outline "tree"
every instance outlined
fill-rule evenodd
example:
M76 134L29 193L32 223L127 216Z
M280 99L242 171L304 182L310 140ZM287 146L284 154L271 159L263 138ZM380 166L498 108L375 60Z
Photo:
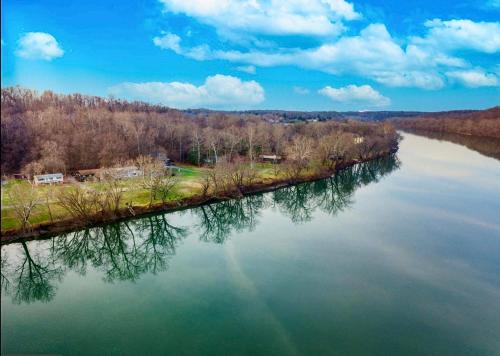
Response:
M248 157L250 161L250 163L252 167L253 168L255 157L255 145L256 133L256 129L255 125L251 124L249 124L246 132L247 136L248 152Z
M40 198L38 192L32 184L25 186L17 184L8 191L8 195L10 199L13 209L17 218L20 223L22 232L32 227L31 226L30 219L32 215L34 210L40 203Z
M165 167L163 162L146 156L139 156L136 161L139 168L142 171L141 186L149 191L149 206L152 206L154 200L158 197L161 199L162 203L165 203L170 192L177 182L177 178Z
M92 189L87 189L79 184L64 189L60 189L57 194L57 203L63 208L74 218L86 221L92 221L92 220L98 209L100 200L100 193Z
M286 160L284 167L284 172L290 179L295 180L300 177L303 172L309 165L312 158L313 150L313 143L312 139L302 135L294 138L291 143L287 146L286 153Z
M105 172L103 179L101 180L102 184L102 190L100 193L97 201L103 213L109 213L107 214L117 213L120 208L121 202L123 197L124 189L119 179L115 178L112 174Z
M44 167L41 163L37 161L33 161L24 166L22 170L22 174L24 174L27 178L31 180L33 179L35 175L39 175L43 173L44 169Z

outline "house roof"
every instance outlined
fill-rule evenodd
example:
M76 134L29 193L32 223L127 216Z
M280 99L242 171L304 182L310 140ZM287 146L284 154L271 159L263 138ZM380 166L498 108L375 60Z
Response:
M53 173L55 174L51 174L35 175L34 177L35 179L39 179L56 178L63 178L63 174L61 173Z

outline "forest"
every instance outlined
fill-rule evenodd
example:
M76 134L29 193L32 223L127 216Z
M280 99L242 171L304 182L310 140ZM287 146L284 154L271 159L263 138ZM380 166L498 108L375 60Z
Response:
M500 138L500 105L490 109L479 111L466 111L434 113L429 113L413 118L401 118L390 120L397 128L409 130L423 130L442 133L449 133L472 136L490 137L495 138Z
M186 112L139 102L132 102L77 94L69 95L59 95L49 91L41 93L18 87L8 87L1 90L1 167L3 176L19 172L46 173L60 172L67 173L75 170L117 166L142 156L166 155L172 160L196 165L215 164L222 158L231 162L240 158L253 162L262 154L275 154L293 160L321 161L326 164L333 158L337 161L347 161L372 155L397 146L397 134L390 123L375 123L350 120L332 120L324 122L303 122L295 124L277 123L258 113ZM355 137L362 138L356 145Z

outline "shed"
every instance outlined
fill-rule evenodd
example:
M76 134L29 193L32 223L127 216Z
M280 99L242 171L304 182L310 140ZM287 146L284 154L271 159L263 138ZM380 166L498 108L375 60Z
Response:
M79 170L74 173L75 178L79 181L84 181L90 178L99 177L101 173L101 170L99 169L85 169L83 170Z

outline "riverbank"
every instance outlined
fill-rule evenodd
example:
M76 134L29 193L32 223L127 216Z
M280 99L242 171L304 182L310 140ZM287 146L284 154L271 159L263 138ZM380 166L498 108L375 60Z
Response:
M351 166L380 158L396 152L396 150L392 150L361 160L355 160L338 165L334 170L305 175L292 181L284 178L275 178L271 180L263 180L241 188L237 194L226 194L214 196L207 196L200 193L192 196L181 197L177 199L163 203L157 203L145 206L133 205L132 207L122 208L111 214L96 214L86 220L71 218L63 219L51 222L49 221L33 225L29 231L23 231L17 228L7 229L1 232L1 244L50 237L57 234L75 231L114 222L142 217L151 214L162 212L171 212L195 207L231 199L237 199L249 195L272 191L292 185L324 179L330 177L340 171Z

